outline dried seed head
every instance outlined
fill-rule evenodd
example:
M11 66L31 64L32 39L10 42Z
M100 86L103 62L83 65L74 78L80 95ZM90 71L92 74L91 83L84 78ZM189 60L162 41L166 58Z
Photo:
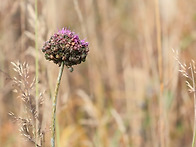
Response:
M72 69L72 66L75 65L80 64L80 63L85 61L86 57L88 54L89 50L88 46L88 42L83 41L85 40L80 40L78 36L73 32L65 28L63 28L63 29L54 34L49 40L45 42L42 48L42 52L45 54L45 58L50 61L52 60L55 64L61 65L62 62L65 62L64 63L67 67Z

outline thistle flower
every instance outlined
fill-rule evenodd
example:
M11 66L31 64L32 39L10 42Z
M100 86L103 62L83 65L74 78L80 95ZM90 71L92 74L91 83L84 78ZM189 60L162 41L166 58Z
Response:
M56 118L56 114L57 96L61 79L64 67L65 64L71 72L73 71L73 67L71 66L79 64L82 62L84 62L89 51L88 44L89 43L79 39L78 35L65 28L61 29L63 30L60 30L52 36L49 40L45 42L43 47L42 48L42 52L45 53L45 58L50 61L52 61L60 66L59 74L57 80L53 101L52 121L52 132L51 143L52 147L55 147L55 142Z
M42 48L42 52L45 53L45 58L50 61L52 61L60 66L62 62L70 69L72 70L72 66L75 65L79 64L82 62L84 62L89 51L88 44L89 43L79 39L78 35L65 28L61 29L63 30L60 30L52 36L51 37L49 40L45 42Z

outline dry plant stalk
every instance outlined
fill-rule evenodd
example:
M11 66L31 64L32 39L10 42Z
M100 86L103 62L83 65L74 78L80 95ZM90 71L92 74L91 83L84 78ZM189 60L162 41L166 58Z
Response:
M39 147L43 146L44 134L44 132L41 127L40 114L39 115L36 109L36 102L35 97L32 93L34 92L35 80L32 80L30 83L29 67L27 63L16 63L12 62L13 67L14 65L14 70L18 75L18 76L13 78L14 86L15 87L14 92L18 93L18 99L19 97L22 101L23 106L24 104L24 113L21 115L25 115L23 117L17 116L12 112L9 112L9 115L12 116L13 120L14 120L20 124L20 129L18 130L22 133L20 134L25 137L28 141L32 142L35 146ZM38 103L40 108L41 107L43 103L43 98L41 93L39 96ZM36 122L38 122L38 127L36 130ZM38 137L37 139L35 138ZM36 135L37 133L37 137Z
M160 85L159 90L160 88L159 103L159 125L160 141L160 145L163 147L167 145L166 134L166 130L165 132L166 127L165 122L164 111L165 111L163 107L163 95L164 89L163 72L163 59L162 50L161 33L161 28L160 15L159 0L155 0L155 13L156 29L156 37L157 43L158 59L158 63L159 77Z
M178 52L173 50L173 51L175 54L175 58L178 63L180 67L179 73L180 72L187 80L186 81L186 83L189 89L190 94L191 93L193 93L194 101L194 128L193 132L192 147L196 146L195 145L196 133L196 91L195 82L196 68L195 61L193 60L188 64L190 65L184 64L186 63L182 64L179 59Z
M35 0L35 48L36 52L35 61L35 77L36 75L35 87L36 91L35 89L36 99L36 110L39 114L39 99L38 101L39 93L38 81L39 79L38 80L39 75L39 71L38 56L38 7L37 0ZM36 133L35 136L36 141L40 140L39 139L39 134ZM37 119L36 121L36 129L40 128L39 127L39 123Z

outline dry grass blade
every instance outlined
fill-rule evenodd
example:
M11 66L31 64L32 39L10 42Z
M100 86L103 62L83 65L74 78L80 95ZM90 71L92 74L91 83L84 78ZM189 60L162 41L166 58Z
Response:
M82 90L78 90L77 93L82 99L84 102L84 107L83 107L85 110L89 115L89 116L95 120L95 122L99 122L100 118L100 114L96 107L92 102L89 96Z

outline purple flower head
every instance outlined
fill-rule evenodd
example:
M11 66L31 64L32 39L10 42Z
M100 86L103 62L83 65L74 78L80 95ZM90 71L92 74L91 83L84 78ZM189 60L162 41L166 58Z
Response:
M74 33L76 32L72 32L68 29L64 28L61 30L60 30L52 36L51 36L49 40L45 42L42 48L42 52L45 53L45 58L50 61L52 61L60 66L62 62L69 68L73 66L74 65L80 64L80 63L85 61L86 57L88 54L89 50L88 46L88 42L85 42L85 40L80 40L77 34Z

